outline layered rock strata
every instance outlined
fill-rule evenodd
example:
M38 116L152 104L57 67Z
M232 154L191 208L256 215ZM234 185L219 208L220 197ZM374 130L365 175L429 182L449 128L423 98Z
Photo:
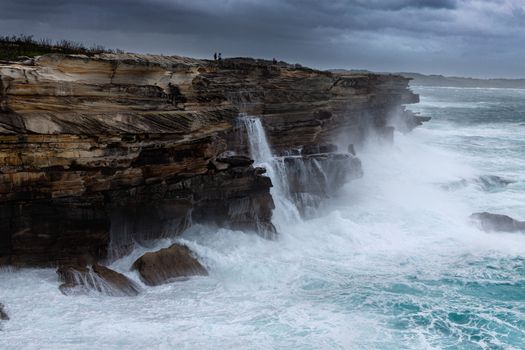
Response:
M93 262L117 256L129 249L132 242L179 234L193 222L212 222L222 226L252 230L271 235L275 232L271 222L273 203L270 193L271 181L260 169L239 158L238 154L248 154L243 130L236 121L240 112L261 117L275 154L284 154L293 150L331 142L342 135L350 142L357 144L371 131L390 138L392 131L391 120L413 127L415 117L403 108L403 104L417 102L418 97L407 89L408 79L398 76L370 74L336 74L280 63L249 59L230 59L217 62L178 57L124 54L104 54L88 58L80 55L47 55L36 58L29 64L0 64L0 264L39 266Z

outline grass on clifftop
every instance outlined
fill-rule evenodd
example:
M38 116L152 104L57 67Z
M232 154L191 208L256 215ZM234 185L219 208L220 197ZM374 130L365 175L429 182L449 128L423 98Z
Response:
M64 40L54 42L49 39L34 39L32 35L21 35L17 36L0 36L0 60L4 60L8 61L17 60L21 57L33 57L50 53L77 54L93 55L101 53L120 53L120 50L115 50L107 49L99 45L87 47L80 43Z

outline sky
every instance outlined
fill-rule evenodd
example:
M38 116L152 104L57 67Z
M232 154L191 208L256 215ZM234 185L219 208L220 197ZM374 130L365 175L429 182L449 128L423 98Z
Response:
M525 0L0 0L0 35L31 34L37 38L66 39L81 42L88 45L98 44L131 52L172 54L204 58L211 58L214 52L222 52L223 57L249 56L269 59L273 58L321 69L365 69L384 72L414 72L462 76L487 77L525 78Z

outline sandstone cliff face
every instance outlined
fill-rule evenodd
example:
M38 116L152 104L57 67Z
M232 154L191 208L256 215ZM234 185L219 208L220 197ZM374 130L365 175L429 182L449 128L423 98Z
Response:
M261 117L275 154L286 154L313 144L329 143L344 133L353 143L359 143L370 129L387 136L392 132L389 122L393 114L408 130L418 124L417 117L404 110L403 104L416 102L419 98L407 89L408 80L402 77L368 74L336 74L252 59L230 59L217 62L177 57L122 54L106 54L89 58L84 56L48 55L37 58L33 65L11 64L0 65L0 264L29 265L53 265L65 263L92 263L123 252L133 240L141 241L180 233L194 221L209 222L228 227L252 230L268 235L276 233L271 222L273 203L270 193L271 180L250 162L228 161L228 156L219 157L227 150L247 155L246 135L236 120L241 112Z

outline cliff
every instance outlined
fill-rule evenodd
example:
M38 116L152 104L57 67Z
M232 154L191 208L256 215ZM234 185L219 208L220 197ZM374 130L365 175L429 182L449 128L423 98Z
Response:
M494 78L487 79L466 77L435 75L426 75L418 73L406 72L401 72L396 74L412 79L411 84L413 86L449 87L468 88L500 88L525 89L525 79L516 79Z
M240 113L260 117L275 154L311 159L316 156L329 168L333 167L332 159L345 163L357 177L361 170L357 158L345 151L334 154L335 148L321 149L343 135L350 143L359 144L370 131L389 139L393 133L392 119L400 130L408 130L420 124L420 119L404 108L404 104L417 102L419 98L408 89L408 79L392 75L333 73L313 70L298 66L244 58L210 61L171 56L120 54L103 54L92 57L54 54L41 56L30 62L0 64L0 263L22 266L42 266L76 262L91 263L125 253L132 243L180 233L194 222L207 222L236 229L253 230L270 237L276 234L271 219L274 206L270 191L272 184L264 169L255 167L248 157L246 133L238 119Z

